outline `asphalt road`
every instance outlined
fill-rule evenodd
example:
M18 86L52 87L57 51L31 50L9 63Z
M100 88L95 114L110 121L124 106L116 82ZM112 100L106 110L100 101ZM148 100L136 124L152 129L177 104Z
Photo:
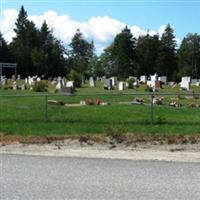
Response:
M24 156L18 155L0 155L1 166L0 187L0 199L14 199L25 200L32 199L36 200L75 199L89 199L93 200L98 199L138 199L136 200L145 199L165 199L169 200L182 199L193 199L200 200L200 163L180 163L176 162L144 161L117 160L103 159L92 159L78 158L56 157Z

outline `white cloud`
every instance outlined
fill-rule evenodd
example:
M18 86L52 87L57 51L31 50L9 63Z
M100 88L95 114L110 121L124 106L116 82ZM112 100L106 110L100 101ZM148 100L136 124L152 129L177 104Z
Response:
M18 15L18 11L14 9L8 9L3 11L3 19L1 19L1 31L6 41L11 42L13 36L14 37L15 35L13 31L13 30L15 26L15 22Z
M126 25L125 23L115 19L108 16L94 16L88 19L88 21L82 22L76 21L70 18L70 16L65 14L60 15L54 11L50 10L41 15L32 15L28 17L30 21L31 19L39 29L45 19L49 26L53 31L56 37L60 39L65 43L69 43L78 28L79 28L86 38L94 40L96 44L96 48L97 52L102 52L102 50L108 43L112 41L116 34L120 32ZM6 41L10 42L15 35L13 29L15 26L15 22L19 12L15 9L8 9L3 11L3 19L1 19L1 31ZM134 37L138 37L141 35L145 35L148 31L134 25L132 26L129 26ZM149 35L154 35L158 33L160 35L163 33L166 26L162 25L156 30L149 30Z

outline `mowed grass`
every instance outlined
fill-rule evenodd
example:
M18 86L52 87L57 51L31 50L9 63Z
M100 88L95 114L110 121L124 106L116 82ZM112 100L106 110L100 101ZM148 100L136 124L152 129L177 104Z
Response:
M126 95L117 95L118 91L116 89L112 91L104 91L100 86L96 88L88 88L86 84L83 88L77 89L78 96L52 96L47 99L63 100L66 103L77 103L88 98L95 100L100 99L111 104L107 106L99 106L69 107L48 105L48 121L45 120L45 98L42 96L20 97L0 97L0 132L8 134L25 135L23 136L34 135L44 136L49 135L70 135L93 134L106 134L110 129L123 131L128 133L147 134L168 134L166 135L177 134L183 135L192 134L200 134L200 108L187 108L188 102L192 101L200 104L200 100L198 99L189 100L183 99L179 101L185 106L177 109L169 107L168 102L172 96L165 97L166 105L160 106L155 106L153 114L154 124L151 123L151 119L150 96L142 96L145 100L146 105L137 105L121 104L119 103L131 102L138 93L144 92L145 86L142 86L137 89L130 89L125 91ZM28 91L21 91L1 90L0 95L30 95L40 94ZM172 93L179 92L178 87L173 90L168 86L160 91L161 93L168 92ZM199 88L194 88L197 93ZM106 93L104 95L100 93ZM108 95L112 93L113 95Z

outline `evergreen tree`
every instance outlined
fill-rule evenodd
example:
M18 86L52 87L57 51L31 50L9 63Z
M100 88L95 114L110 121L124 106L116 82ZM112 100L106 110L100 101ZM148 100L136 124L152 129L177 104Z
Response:
M176 48L176 43L174 33L174 31L169 24L166 26L165 31L162 35L161 40L160 38L159 52L157 62L157 73L160 75L166 75L170 81L171 80L174 79L175 73L177 69L176 66L177 66L176 51L175 46Z
M112 56L114 59L114 67L117 68L113 71L116 71L119 78L127 78L128 76L136 74L135 61L134 62L135 56L135 51L136 41L131 32L129 28L126 26L122 31L122 32L118 34L115 38L113 43Z
M94 54L94 47L93 42L90 43L84 39L82 34L79 29L78 29L71 41L70 46L71 49L70 52L71 68L75 70L85 76L89 76L88 72L90 68L90 62L92 61Z
M16 34L16 36L13 40L11 44L11 49L16 61L18 65L18 73L22 75L23 77L28 75L30 70L31 63L30 56L30 52L29 45L27 41L28 37L27 38L27 33L29 22L27 18L27 12L25 11L23 6L22 6L19 13L18 17L15 24L16 28L14 30Z
M104 75L106 75L108 77L113 76L117 76L117 69L116 69L114 60L113 55L113 42L111 45L104 49L104 50L100 57L100 67L99 67L102 71L103 73L104 71Z
M138 74L141 75L147 75L154 74L156 71L156 61L158 54L159 39L158 35L151 36L148 34L145 36L140 36L138 39L136 50L136 57L138 69Z
M13 62L13 57L6 42L1 33L0 31L0 62L4 62L6 63Z
M178 51L178 58L179 80L181 76L192 76L197 79L200 73L200 35L196 34L197 33L193 34L190 33L184 38Z

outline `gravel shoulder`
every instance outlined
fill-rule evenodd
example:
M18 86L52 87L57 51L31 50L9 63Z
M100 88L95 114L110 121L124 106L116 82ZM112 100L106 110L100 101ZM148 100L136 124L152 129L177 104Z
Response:
M65 139L67 140L55 141L49 144L28 144L14 143L7 145L0 144L0 154L13 154L28 155L51 156L78 157L91 158L121 159L136 160L152 160L165 161L188 162L195 162L200 163L200 144L167 144L159 145L161 144L143 143L133 144L128 146L124 144L111 144L107 143L101 144L93 142L91 143L81 142L78 140Z

